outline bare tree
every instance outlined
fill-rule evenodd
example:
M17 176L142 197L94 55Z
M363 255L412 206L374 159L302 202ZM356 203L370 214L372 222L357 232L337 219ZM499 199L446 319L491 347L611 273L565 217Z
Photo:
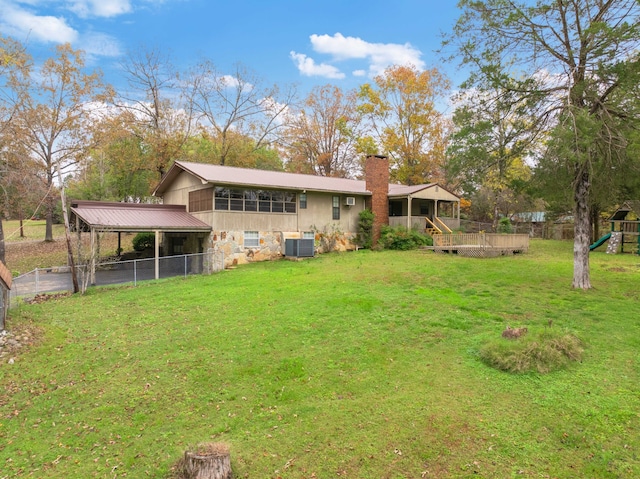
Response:
M146 144L148 152L147 161L161 176L179 155L182 147L191 133L192 121L191 102L188 97L184 97L179 77L172 64L169 55L157 49L141 49L130 53L122 67L128 82L129 90L121 93L117 105L129 114L123 115L130 132L136 135Z
M270 87L263 87L259 78L243 66L237 65L232 76L219 73L211 61L205 60L192 69L185 82L185 87L190 93L193 103L193 111L197 116L201 127L212 130L213 137L220 146L219 163L224 166L234 149L241 146L236 142L247 137L253 138L255 150L270 145L277 141L283 126L283 116L295 98L295 89L289 88L283 92L276 86Z

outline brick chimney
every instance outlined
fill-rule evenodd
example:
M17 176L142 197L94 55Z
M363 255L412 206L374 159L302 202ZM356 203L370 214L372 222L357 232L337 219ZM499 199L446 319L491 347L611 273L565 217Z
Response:
M373 242L374 246L378 242L382 225L387 225L389 221L388 199L389 177L389 162L387 156L377 155L370 155L366 158L365 165L365 179L367 191L372 193L371 197L367 202L367 207L374 213Z

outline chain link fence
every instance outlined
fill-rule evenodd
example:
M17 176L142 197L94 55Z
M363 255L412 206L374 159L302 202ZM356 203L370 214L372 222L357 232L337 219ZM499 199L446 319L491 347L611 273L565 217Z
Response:
M109 285L114 284L131 283L135 285L140 281L155 280L155 258L142 259L123 261L112 261L97 263L95 267L95 274L92 279L89 265L85 264L76 267L77 279L80 287ZM61 267L37 268L12 280L11 298L26 297L33 297L39 294L69 291L73 291L73 284L70 266L59 266ZM216 250L210 250L205 253L162 257L158 258L158 278L164 278L202 274L210 274L224 269L224 255L222 251Z

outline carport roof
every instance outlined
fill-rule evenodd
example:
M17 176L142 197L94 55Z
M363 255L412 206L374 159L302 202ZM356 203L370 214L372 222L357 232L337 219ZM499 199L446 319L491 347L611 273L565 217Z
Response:
M188 213L185 205L148 204L90 201L79 200L71 202L71 213L91 228L100 231L140 232L149 231L163 231L192 232L211 231L211 227Z

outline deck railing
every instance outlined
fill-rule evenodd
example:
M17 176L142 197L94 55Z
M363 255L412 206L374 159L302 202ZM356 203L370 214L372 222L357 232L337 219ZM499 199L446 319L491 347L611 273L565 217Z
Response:
M461 234L450 234L434 235L433 240L433 244L435 248L448 249L446 248L454 249L461 246L474 246L483 248L527 251L529 247L529 235L525 234L491 234L483 233L471 234L463 233Z

